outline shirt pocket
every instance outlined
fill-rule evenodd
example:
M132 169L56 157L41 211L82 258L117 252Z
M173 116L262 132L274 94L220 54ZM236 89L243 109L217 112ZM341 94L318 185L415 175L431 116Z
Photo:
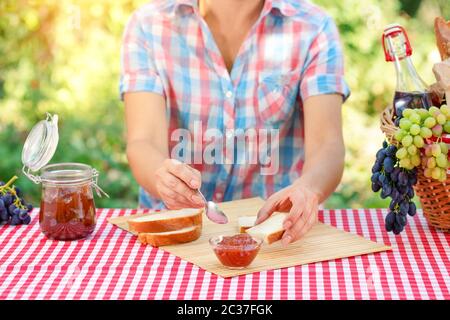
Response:
M299 72L291 72L284 74L278 74L266 76L262 78L257 87L258 107L258 117L264 124L275 125L287 120L292 114L294 110L298 93L298 84L300 77Z

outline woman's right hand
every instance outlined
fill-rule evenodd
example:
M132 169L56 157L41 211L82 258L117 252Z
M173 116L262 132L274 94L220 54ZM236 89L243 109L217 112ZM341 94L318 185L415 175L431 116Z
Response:
M201 175L199 171L175 159L167 159L163 161L163 165L155 171L156 181L156 189L160 197L166 206L168 208L173 210L185 208L199 208L205 205L203 200L197 192L201 185Z

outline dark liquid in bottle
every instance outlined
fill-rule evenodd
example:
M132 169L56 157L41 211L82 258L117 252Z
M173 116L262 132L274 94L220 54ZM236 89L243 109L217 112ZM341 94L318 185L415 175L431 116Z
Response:
M432 106L440 107L441 103L439 97L433 93L429 92L422 92L418 93L410 92L402 92L396 91L394 97L394 106L396 111L399 109L412 108L410 109L423 108L428 109Z
M84 238L93 232L96 224L95 207L91 186L86 184L85 186L69 187L46 187L43 191L41 203L39 220L41 229L45 236L51 239L60 240L74 240Z

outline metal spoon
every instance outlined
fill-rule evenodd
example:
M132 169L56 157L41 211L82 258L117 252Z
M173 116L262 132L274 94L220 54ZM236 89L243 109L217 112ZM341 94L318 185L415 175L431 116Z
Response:
M226 215L225 215L223 211L221 211L215 203L211 201L207 201L206 199L200 190L198 190L198 193L204 201L205 203L205 207L206 215L208 219L215 223L220 224L224 224L228 223L228 219Z

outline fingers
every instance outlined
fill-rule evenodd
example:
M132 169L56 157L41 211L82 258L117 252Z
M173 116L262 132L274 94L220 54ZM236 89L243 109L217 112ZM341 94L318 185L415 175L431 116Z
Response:
M268 198L262 208L258 211L257 218L254 224L258 224L263 222L264 221L274 212L278 202L279 202L279 198L276 193L272 195L272 196Z
M183 181L186 185L193 189L199 189L201 185L201 175L199 171L177 160L173 159L165 159L165 165L168 171L176 177Z
M292 204L288 196L288 189L283 189L273 194L273 195L268 198L262 208L259 210L255 224L261 223L267 219L273 212L278 211L284 212L289 210L291 208Z
M292 212L289 214L293 216L298 216L296 221L288 230L287 228L285 232L282 239L282 244L286 246L290 243L297 241L305 235L317 221L317 212L318 208L317 205L310 201L307 204L304 210L302 210L300 214L293 210L298 210L298 207L293 207Z
M197 189L190 187L193 185L200 185L201 181L200 177L200 173L196 170L178 161L173 161L169 159L165 161L164 166L159 169L156 173L157 181L157 189L161 198L169 209L175 209L193 207L200 207L204 206L203 200L199 195ZM179 177L183 177L187 181L196 180L197 184L193 183L189 185L182 179ZM194 180L189 178L194 177Z
M304 199L294 199L290 198L292 199L291 201L293 204L291 209L283 224L284 229L287 230L297 223L298 219L300 218L304 211L305 202Z
M185 197L181 196L171 189L164 185L162 185L158 187L158 190L161 198L168 209L175 210L189 207L193 207Z

